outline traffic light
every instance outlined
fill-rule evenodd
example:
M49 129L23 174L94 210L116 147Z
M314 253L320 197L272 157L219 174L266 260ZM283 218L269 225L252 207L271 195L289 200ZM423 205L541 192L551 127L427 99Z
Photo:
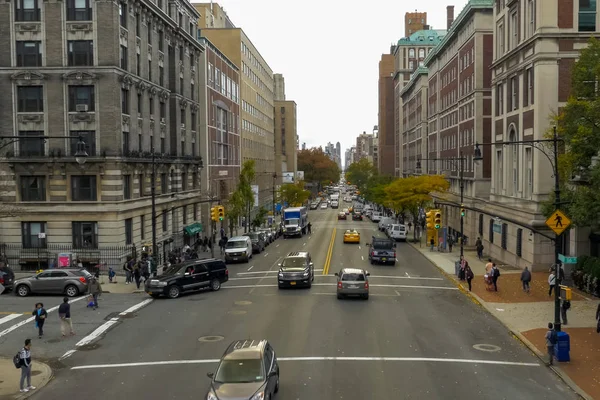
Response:
M217 207L218 215L218 219L219 221L223 221L224 220L225 212L224 206L219 206Z
M435 230L436 229L440 229L442 224L441 217L442 219L441 210L435 210L434 221Z
M218 221L218 207L212 207L210 211L211 211L211 220L214 221Z
M426 226L427 230L430 230L434 229L434 211L430 211L426 213Z
M461 217L464 217L466 215L464 206L461 205Z

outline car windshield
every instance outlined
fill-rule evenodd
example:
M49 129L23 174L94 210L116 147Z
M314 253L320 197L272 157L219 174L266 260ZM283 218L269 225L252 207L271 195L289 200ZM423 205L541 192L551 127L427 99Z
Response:
M264 380L262 368L262 361L259 359L244 359L242 360L223 360L220 365L214 379L217 383L243 383L260 382Z
M163 271L163 275L180 275L184 273L184 268L181 267L181 265L172 265Z
M391 241L385 241L379 240L381 241L374 241L373 244L373 248L376 249L381 249L386 250L384 249L389 249L393 248L393 242Z
M344 233L349 234L357 234L359 233L355 230L348 230Z
M281 264L282 269L296 269L300 268L304 269L306 265L305 260L304 258L298 257L291 257L283 260L282 265Z
M258 234L256 233L248 233L244 235L247 236L251 238L251 240L258 240L259 238Z
M246 246L246 241L238 240L234 240L236 241L228 241L226 244L226 248L228 249L241 248L245 248Z
M299 223L299 219L297 218L291 218L289 219L285 219L285 225L298 225Z
M344 273L342 276L342 281L363 281L366 279L365 278L364 274L360 273Z

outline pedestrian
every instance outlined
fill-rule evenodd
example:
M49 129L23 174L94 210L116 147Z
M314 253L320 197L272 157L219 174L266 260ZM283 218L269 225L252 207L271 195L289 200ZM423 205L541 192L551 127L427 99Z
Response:
M47 312L44 307L43 303L36 303L34 311L32 313L35 317L35 326L38 330L38 335L40 339L41 339L44 333L43 328L45 321L47 317Z
M90 281L89 287L89 291L92 295L94 304L92 309L96 310L99 306L98 301L98 297L102 291L100 283L94 276ZM138 272L138 278L137 276L136 281L138 284L138 289L139 287L139 274ZM138 267L138 271L139 273L139 269Z
M567 311L570 309L571 305L570 301L569 300L565 300L563 299L561 303L561 318L562 316L563 325L568 325L567 315Z
M138 290L139 288L140 290L141 275L140 266L139 262L136 262L133 267L133 277L135 281Z
M484 245L483 247L482 241L480 237L478 237L475 244L478 258L481 260L483 256L483 255Z
M459 270L459 274L458 276L460 281L464 281L465 279L465 268L467 264L467 261L465 260L463 255L460 256L459 265L460 265Z
M472 289L472 281L474 277L474 274L468 263L469 262L466 262L465 267L465 275L468 285L469 291L473 290Z
M547 350L548 356L549 358L548 365L553 365L554 353L554 346L557 342L557 335L555 330L554 329L553 323L548 323L548 330L545 335Z
M494 287L494 291L498 291L497 283L498 279L500 276L500 271L494 262L492 265L492 282Z
M430 251L434 251L435 241L436 240L432 237L430 240Z
M116 274L111 265L109 268L108 274L109 282L112 283L114 279L114 283L117 283L116 276Z
M24 393L37 388L31 385L31 370L32 366L31 353L31 339L26 339L24 343L24 347L20 350L19 355L21 373L20 384L20 392ZM27 382L27 386L25 386L25 381Z
M73 329L70 310L69 297L63 297L63 303L59 306L58 310L58 314L61 321L61 329L62 337L66 337L68 331L70 335L75 335Z
M129 256L127 260L122 267L126 274L126 279L125 284L127 285L131 283L132 281L132 260Z
M308 228L308 233L311 234L312 232L312 225L310 221L307 226Z
M522 273L520 278L522 282L523 291L527 293L530 293L530 287L531 277L532 277L531 273L526 266L522 272Z
M454 246L454 240L452 236L450 235L447 240L448 248L449 248L449 252L452 252L453 244Z
M552 272L551 272L548 278L549 290L549 297L553 296L552 295L553 290L555 289L556 281L556 277L554 273Z

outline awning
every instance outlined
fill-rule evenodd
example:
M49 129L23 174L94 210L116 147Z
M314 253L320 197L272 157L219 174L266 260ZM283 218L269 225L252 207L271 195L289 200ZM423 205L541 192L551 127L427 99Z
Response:
M192 236L203 231L202 224L197 222L198 223L194 223L184 228L185 235Z

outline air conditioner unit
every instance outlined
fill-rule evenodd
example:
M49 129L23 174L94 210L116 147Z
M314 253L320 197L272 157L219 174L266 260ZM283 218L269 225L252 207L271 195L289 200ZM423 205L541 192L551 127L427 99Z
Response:
M76 111L79 112L87 112L88 110L88 105L86 104L77 104L76 107Z

